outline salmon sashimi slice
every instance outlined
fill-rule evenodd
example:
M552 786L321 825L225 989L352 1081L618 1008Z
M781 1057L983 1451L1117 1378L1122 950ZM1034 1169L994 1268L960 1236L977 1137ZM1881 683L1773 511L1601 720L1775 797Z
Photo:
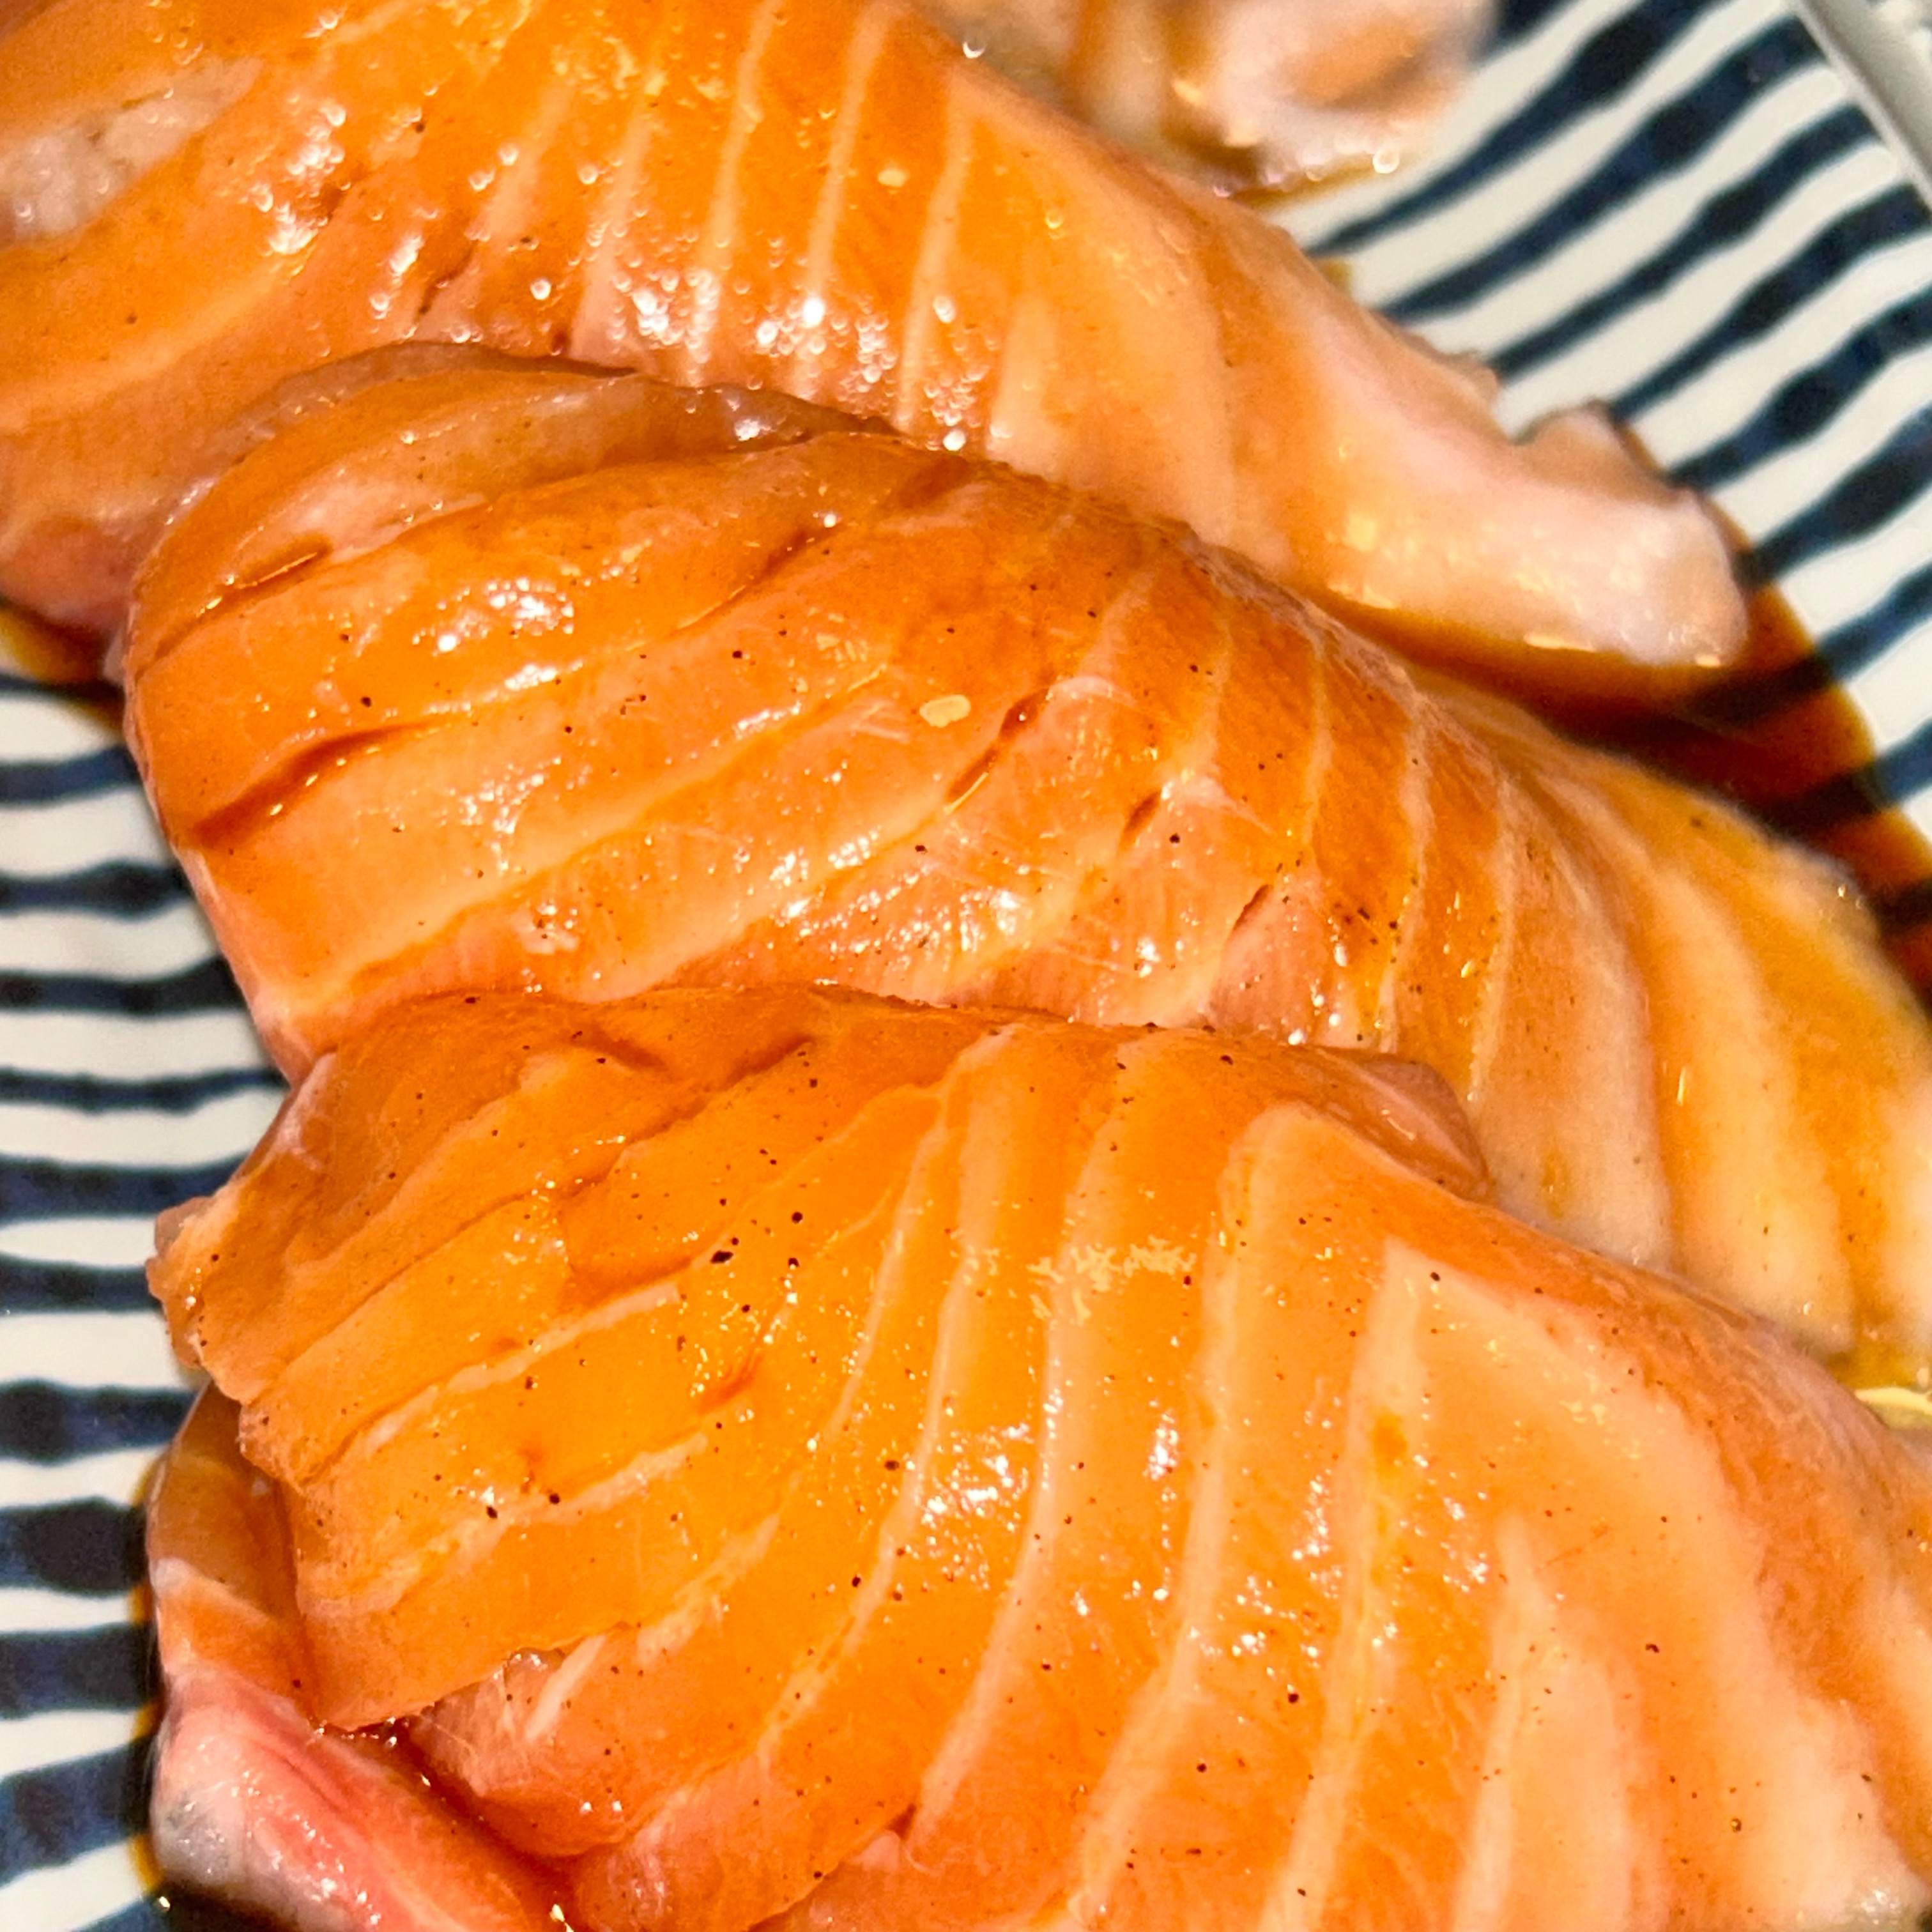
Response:
M235 1405L210 1390L202 1395L163 1465L148 1502L148 1552L167 1697L149 1814L153 1851L170 1879L267 1915L297 1932L365 1932L374 1924L398 1932L551 1932L559 1897L554 1883L436 1796L397 1738L321 1730L307 1714L310 1666L293 1593L286 1532L274 1487L238 1455Z
M572 1168L577 1125L554 1111L508 1113L537 1055L502 1056L504 1041L555 1012L513 995L454 997L414 1012L414 1023L494 1068L506 1094L470 1085L468 1120L408 1142L368 1131L398 1079L429 1093L381 1030L326 1063L254 1158L214 1202L170 1224L158 1276L184 1359L221 1369L245 1404L241 1426L250 1457L300 1498L291 1514L321 1700L357 1722L427 1704L523 1646L579 1636L599 1591L637 1622L670 1613L689 1585L781 1507L805 1440L824 1431L875 1344L888 1258L903 1238L884 1184L922 1171L959 1053L988 1025L984 1016L782 989L730 997L692 990L614 1008L566 1009L579 1024L550 1027L548 1064L616 1035L633 1048L605 1069L628 1093L599 1096L610 1132L630 1135L619 1158ZM306 1292L312 1262L303 1245L278 1239L292 1220L315 1230L316 1197L374 1169L379 1198L442 1199L473 1174L477 1216L449 1217L425 1254L345 1229L332 1316ZM1442 1120L1436 1089L1406 1075L1339 1076L1322 1060L1304 1078L1340 1088L1334 1104L1445 1172L1474 1172L1460 1120ZM1026 1198L1024 1180L1004 1169L974 1180L992 1204L987 1252L1017 1245L1000 1227ZM408 1641L441 1605L461 1607L440 1656ZM338 1393L323 1370L368 1360L370 1388ZM500 1298L465 1304L464 1286L482 1266L502 1286ZM596 1556L621 1522L640 1541L620 1563ZM382 1672L392 1673L392 1713L367 1707ZM353 1094L353 1118L338 1116L329 1096Z
M580 1932L784 1926L1442 1928L1908 1927L1932 1904L1932 1469L1762 1321L1534 1232L1497 1210L1447 1090L1374 1059L1186 1029L1096 1028L1003 1009L940 1012L796 987L771 993L677 989L594 1010L525 995L451 996L392 1015L304 1083L304 1152L285 1136L172 1228L152 1273L178 1342L223 1384L244 1294L254 1360L284 1356L274 1256L252 1224L316 1189L316 1160L394 1189L362 1122L400 1086L464 1085L479 1119L494 1102L472 1069L519 1032L560 1052L594 1025L662 1045L626 1062L638 1088L679 1094L601 1175L561 1184L554 1121L524 1147L531 1192L567 1230L564 1288L532 1317L511 1227L485 1211L441 1247L484 1330L548 1324L522 1351L491 1354L428 1321L409 1332L416 1389L399 1379L313 1475L284 1477L286 1419L269 1403L208 1396L168 1466L151 1535L173 1716L163 1736L164 1852L207 1882L296 1919L312 1864L254 1861L238 1790L304 1791L371 1886L434 1842L512 1901L548 1895ZM383 1300L448 1306L447 1284L376 1249L345 1325ZM414 1160L502 1186L486 1142L444 1122L411 1141ZM514 1523L501 1444L579 1530L539 1544ZM541 1381L563 1355L638 1390L630 1401L546 1402ZM198 1236L236 1230L271 1277L265 1295ZM838 1221L850 1267L807 1284L814 1226ZM667 1228L694 1229L702 1268L610 1260L668 1254ZM369 1492L350 1499L337 1472L359 1458ZM861 1153L866 1124L889 1120L890 1150ZM700 1444L663 1454L690 1415Z
M921 0L926 11L966 46L1036 92L1171 166L1202 174L1220 188L1293 190L1371 166L1384 171L1418 148L1465 78L1468 63L1492 22L1490 0Z
M220 429L287 378L390 343L477 343L524 358L562 355L686 382L770 386L890 422L918 442L981 452L1191 525L1285 581L1357 614L1417 651L1552 684L1707 671L1742 647L1745 620L1722 534L1691 497L1660 485L1594 412L1559 417L1518 445L1495 426L1488 382L1364 314L1276 228L1114 150L962 56L905 0L499 0L454 10L428 0L278 1L243 10L221 0L53 0L6 38L0 84L0 178L31 154L101 148L97 122L161 112L168 130L94 191L0 250L0 590L67 622L110 626L169 506L233 441Z
M1105 1023L1222 1024L1424 1060L1462 1096L1511 1210L1622 1258L1674 1270L1780 1319L1868 1381L1916 1380L1932 1348L1931 1040L1839 879L1705 797L1566 745L1506 706L1416 682L1376 649L1202 544L1048 485L806 412L658 390L644 378L473 366L440 358L298 414L184 514L144 573L125 650L130 734L154 799L273 1051L295 1072L396 1000L456 987L526 987L608 1001L662 983L832 981L928 1002L1005 1001ZM326 1309L337 1292L323 1245L302 1305ZM399 1205L366 1238L406 1239L427 1210Z

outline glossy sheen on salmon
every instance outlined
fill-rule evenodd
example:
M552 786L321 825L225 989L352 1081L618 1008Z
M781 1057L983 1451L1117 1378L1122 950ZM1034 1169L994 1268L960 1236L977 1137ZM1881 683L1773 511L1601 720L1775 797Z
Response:
M673 993L592 1010L502 995L442 1000L400 1016L317 1070L238 1180L170 1227L154 1275L178 1344L238 1400L247 1454L283 1486L311 1712L346 1725L398 1718L447 1793L554 1873L580 1929L946 1925L1449 1928L1906 1927L1932 1894L1932 1478L1768 1326L1536 1235L1489 1208L1447 1099L1400 1069L1183 1030L1112 1030L788 989Z
M175 489L206 463L209 432L286 376L382 344L448 340L639 368L671 381L766 385L892 422L918 442L977 451L1186 522L1292 583L1373 615L1422 649L1562 667L1568 645L1655 664L1715 663L1742 643L1744 616L1720 536L1690 498L1657 485L1594 416L1568 416L1519 448L1494 428L1486 383L1366 316L1273 228L1118 152L967 59L903 0L55 0L0 45L0 177L28 153L127 154L86 194L62 176L0 262L0 588L64 618L109 622Z
M1117 138L1228 188L1294 190L1342 172L1391 166L1415 150L1466 78L1469 61L1492 22L1491 0L920 0L924 10L969 49Z
M218 484L159 550L137 601L126 662L130 733L160 812L272 1047L292 1070L397 998L450 986L530 986L598 1000L669 982L832 980L923 1000L1006 1000L1100 1022L1218 1022L1426 1061L1466 1102L1508 1206L1611 1253L1684 1271L1885 1379L1916 1370L1932 1340L1932 1042L1836 879L1704 798L1566 746L1505 707L1418 687L1382 653L1198 543L1004 471L724 399L682 399L637 379L436 366L303 418Z

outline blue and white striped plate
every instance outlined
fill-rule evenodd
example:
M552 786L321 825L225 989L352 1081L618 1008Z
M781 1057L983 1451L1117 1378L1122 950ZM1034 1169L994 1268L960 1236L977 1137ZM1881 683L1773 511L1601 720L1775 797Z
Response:
M1863 712L1874 754L1793 809L1815 828L1888 801L1932 832L1932 220L1908 170L1880 139L1855 91L1784 0L1513 0L1498 42L1426 164L1293 208L1290 222L1312 245L1349 260L1359 293L1504 374L1503 414L1518 426L1562 404L1606 395L1664 463L1713 494L1749 542L1757 575L1781 590L1820 646L1822 667ZM153 1932L164 1924L134 1845L152 1685L139 1593L138 1491L185 1400L140 1274L155 1211L218 1183L266 1124L278 1092L188 894L153 830L100 692L54 690L0 619L0 1926L7 1932ZM1761 708L1814 692L1815 670L1767 683ZM1888 910L1900 926L1932 913L1932 891L1900 893Z

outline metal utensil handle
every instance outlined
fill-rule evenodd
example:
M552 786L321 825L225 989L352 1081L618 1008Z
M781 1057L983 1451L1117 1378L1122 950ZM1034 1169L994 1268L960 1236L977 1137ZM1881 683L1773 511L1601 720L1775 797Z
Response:
M1830 58L1845 76L1876 125L1895 150L1922 195L1932 205L1932 0L1794 0L1794 4Z

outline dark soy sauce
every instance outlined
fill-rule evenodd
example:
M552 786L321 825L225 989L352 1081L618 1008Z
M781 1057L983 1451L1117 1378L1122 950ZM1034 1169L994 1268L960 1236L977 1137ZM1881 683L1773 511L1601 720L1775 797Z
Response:
M1805 634L1780 595L1763 590L1752 601L1749 641L1744 660L1718 682L1658 710L1587 708L1562 721L1579 736L1733 798L1774 828L1833 856L1846 868L1879 913L1889 952L1924 998L1932 998L1932 844L1864 776L1874 751L1868 730L1850 699L1830 683Z
M1868 776L1874 748L1868 729L1779 593L1762 590L1750 602L1746 647L1738 662L1718 671L1683 666L1648 668L1612 656L1513 648L1496 639L1420 632L1374 612L1345 607L1342 620L1416 665L1425 683L1437 677L1479 685L1520 705L1570 736L1730 798L1775 830L1838 860L1874 908L1888 952L1924 999L1932 1004L1932 846Z

